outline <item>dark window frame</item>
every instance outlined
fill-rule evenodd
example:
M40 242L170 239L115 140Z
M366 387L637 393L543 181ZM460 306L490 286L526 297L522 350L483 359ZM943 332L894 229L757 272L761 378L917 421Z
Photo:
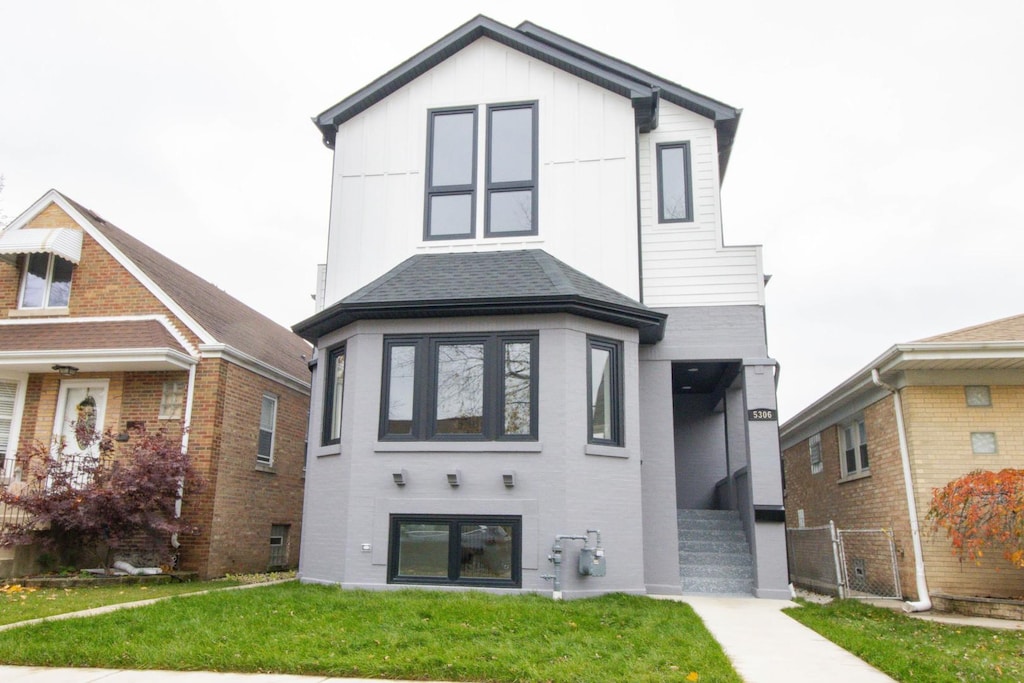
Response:
M694 221L694 214L692 190L692 167L690 141L679 141L681 142L660 143L656 145L658 212L658 223L681 223ZM686 216L682 218L665 218L664 195L663 151L669 149L682 149L684 157L686 210Z
M538 235L538 158L539 146L538 123L538 101L527 101L486 105L486 136L485 182L484 237L509 237ZM493 147L492 124L494 111L504 111L518 109L531 109L532 139L532 151L531 179L527 181L511 181L493 182L491 176L491 164ZM491 195L502 192L525 191L527 190L532 192L531 225L530 230L492 232L490 224Z
M420 584L522 588L522 517L514 515L449 515L427 514L391 514L389 520L388 559L388 584ZM510 525L513 530L510 579L462 578L460 574L462 549L460 529L464 525ZM400 544L400 526L404 524L447 524L449 528L448 567L448 577L416 576L399 576Z
M321 442L322 446L334 445L340 443L341 429L341 421L343 414L344 384L343 378L342 397L334 397L336 384L335 379L337 362L339 357L347 356L347 345L343 343L327 350L327 361L325 365L324 384L324 397L322 418ZM332 435L333 420L335 413L335 398L342 402L341 407L338 411L338 436Z
M586 400L588 439L589 444L621 447L625 445L623 386L624 369L623 360L623 345L620 341L597 337L587 336L586 389ZM593 352L596 348L610 353L611 379L613 385L610 393L613 404L610 411L611 419L611 438L598 438L594 436L594 413L591 398L593 394Z
M534 331L489 333L462 333L427 335L398 335L385 337L384 344L378 438L384 441L538 441L539 355L538 333ZM484 343L483 412L482 434L446 434L437 432L436 415L436 393L438 378L437 350L440 345ZM530 343L530 429L528 434L504 434L505 385L504 380L504 351L506 343ZM414 347L414 366L412 421L410 434L388 433L388 408L390 400L391 350L396 347Z
M432 241L476 238L476 211L478 170L477 168L479 125L478 105L467 106L431 109L427 111L428 121L425 178L424 226L424 240ZM452 114L471 114L473 118L472 149L471 154L472 166L470 183L461 185L444 185L438 186L433 184L433 169L434 129L435 117ZM470 224L468 234L454 234L434 235L431 231L431 212L432 198L436 196L461 196L470 195Z

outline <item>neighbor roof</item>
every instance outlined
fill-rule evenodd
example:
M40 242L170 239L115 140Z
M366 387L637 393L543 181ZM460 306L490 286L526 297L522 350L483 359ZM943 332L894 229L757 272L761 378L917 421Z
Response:
M899 386L903 379L902 373L917 370L1024 370L1024 314L961 329L912 342L894 345L846 380L784 423L779 429L783 448L787 448L825 427L878 399L889 390L875 384L872 371L877 370L881 381Z
M325 310L293 327L296 333L311 341L357 320L566 312L639 329L641 343L653 343L663 338L666 316L570 267L542 250L530 250L416 255L406 260L385 274Z
M631 100L640 132L646 132L658 126L658 102L661 97L714 121L718 134L720 177L724 175L741 111L672 82L528 22L512 28L482 15L478 15L398 66L312 119L321 131L325 145L333 149L338 126L399 89L482 37L491 39Z
M60 195L67 201L98 231L105 237L190 316L219 342L240 351L305 383L309 381L308 360L311 350L307 344L287 329L239 301L216 286L193 273L65 195Z

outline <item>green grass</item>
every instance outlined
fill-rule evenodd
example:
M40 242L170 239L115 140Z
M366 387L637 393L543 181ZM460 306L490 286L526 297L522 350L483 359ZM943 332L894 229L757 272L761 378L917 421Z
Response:
M875 607L852 600L844 600L825 605L810 604L786 610L790 616L899 681L923 681L939 683L949 681L1024 681L1024 632L949 625L918 619L887 609Z
M0 625L115 604L215 589L238 585L240 581L218 580L220 581L107 586L100 587L20 589L7 592L0 588Z
M688 605L619 594L562 602L535 595L510 596L409 590L380 592L344 591L331 587L287 583L241 591L229 591L185 598L175 598L147 607L110 613L92 618L43 623L0 633L0 663L30 665L261 672L383 678L483 681L684 681L695 671L703 683L741 681L720 648Z

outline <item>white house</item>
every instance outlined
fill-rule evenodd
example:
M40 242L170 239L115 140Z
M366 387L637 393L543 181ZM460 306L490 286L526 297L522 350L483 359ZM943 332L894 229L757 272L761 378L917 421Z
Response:
M706 590L788 598L774 364L766 350L761 248L723 245L720 192L740 111L527 22L513 29L480 15L314 118L334 158L329 248L317 314L293 327L316 346L300 574L304 581L377 588L399 585L483 586L516 592L559 591L569 597L617 591L664 594Z

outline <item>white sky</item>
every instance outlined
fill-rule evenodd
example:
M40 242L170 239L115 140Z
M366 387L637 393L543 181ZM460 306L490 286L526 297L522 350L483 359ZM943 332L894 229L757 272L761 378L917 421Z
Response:
M780 417L788 418L893 344L1023 312L1024 273L1024 2L701 2L650 0L646 2L376 2L95 2L4 0L0 4L0 172L6 179L0 210L12 219L50 188L58 189L268 316L287 326L311 315L316 263L325 260L331 157L309 119L480 12L513 27L526 19L744 110L723 191L726 244L763 244L767 273L769 349L781 364Z

